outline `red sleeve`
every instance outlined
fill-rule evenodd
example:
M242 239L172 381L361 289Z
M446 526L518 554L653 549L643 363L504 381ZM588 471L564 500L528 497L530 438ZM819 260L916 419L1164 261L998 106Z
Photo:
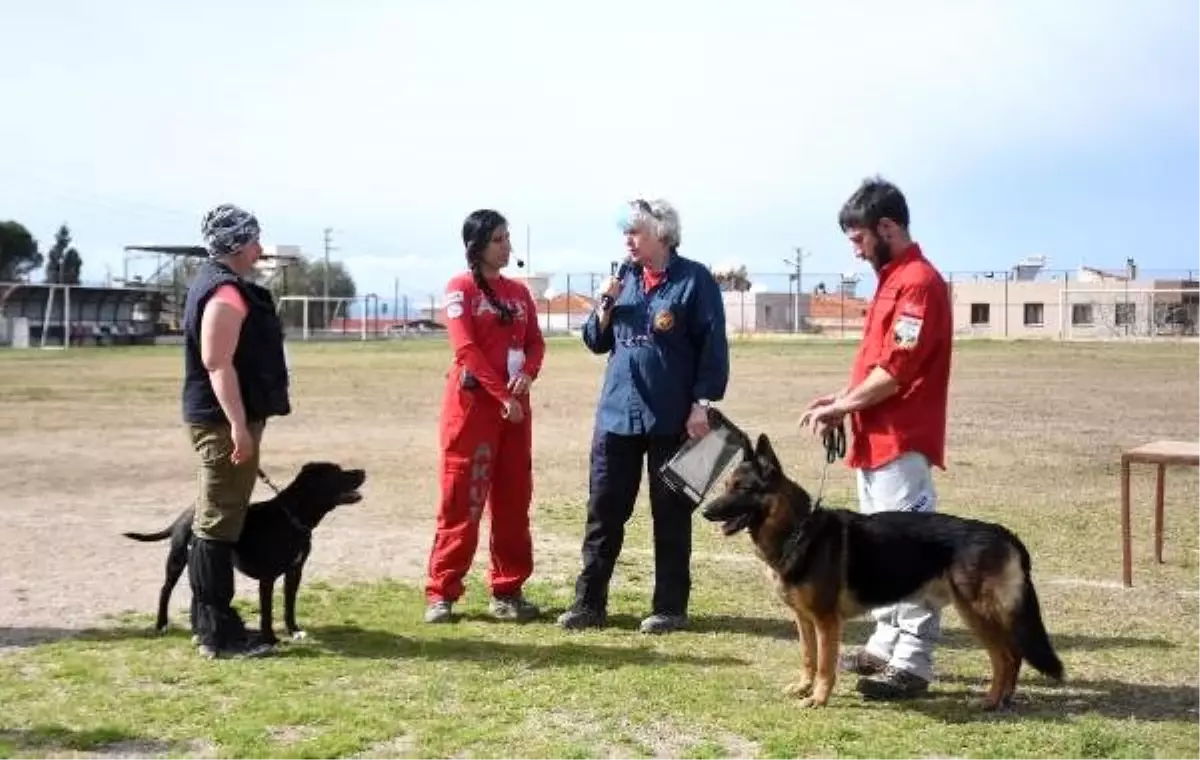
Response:
M510 399L511 395L503 378L494 371L482 349L476 341L473 305L481 295L473 281L463 278L454 278L447 286L444 301L444 311L450 343L457 361L471 373L488 393L500 401Z
M522 372L532 379L536 379L541 370L545 354L545 341L539 322L536 303L530 291L526 289L525 295L527 315L527 321L524 350L526 355L526 359Z
M901 289L891 323L885 336L885 346L877 363L902 386L907 384L919 374L926 362L927 358L943 338L936 330L944 320L944 312L948 305L942 293L935 290L944 287L938 283L922 283Z

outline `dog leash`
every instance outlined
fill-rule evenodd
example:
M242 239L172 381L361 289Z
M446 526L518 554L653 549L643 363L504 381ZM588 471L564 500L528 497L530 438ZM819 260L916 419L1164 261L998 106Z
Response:
M260 467L257 470L257 475L261 481L271 489L274 493L279 494L280 490L270 479Z
M307 533L312 533L312 528L301 523L286 507L281 505L281 510L293 527L302 532ZM257 470L257 477L277 495L280 494L280 490L270 479L260 466Z
M822 444L826 455L817 496L811 507L809 515L821 508L824 488L829 467L832 463L846 455L846 436L843 422L839 422L836 426L827 428L822 435ZM808 519L807 517L794 527L792 533L782 544L780 554L780 561L786 572L790 572L796 561L795 557L805 536L804 524Z
M813 504L813 510L820 508L827 475L829 467L832 463L845 456L846 452L846 436L843 422L839 422L836 426L830 427L823 432L822 439L825 455L825 464L822 471L817 497Z

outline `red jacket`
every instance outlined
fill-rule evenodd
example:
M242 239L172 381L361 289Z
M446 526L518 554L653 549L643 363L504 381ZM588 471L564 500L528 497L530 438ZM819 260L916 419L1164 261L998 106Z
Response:
M849 415L852 438L846 463L853 468L875 469L910 451L924 454L932 465L945 469L944 455L953 328L949 286L915 243L881 269L877 289L867 313L865 330L851 373L850 388L862 382L876 365L884 369L899 383L897 393L877 404Z
M450 380L457 383L464 368L477 379L484 390L499 402L509 398L507 361L510 347L525 351L525 360L521 371L532 379L538 378L545 354L545 342L537 318L536 305L528 288L523 284L501 276L490 281L495 298L513 311L513 321L507 325L500 322L498 311L492 307L470 273L464 272L453 277L445 289L444 312L454 359Z

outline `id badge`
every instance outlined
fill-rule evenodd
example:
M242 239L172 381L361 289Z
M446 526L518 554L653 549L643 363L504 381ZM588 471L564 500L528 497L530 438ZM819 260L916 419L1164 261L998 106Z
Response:
M526 358L525 352L521 349L515 348L509 348L507 356L507 363L508 379L511 380L521 371L524 366Z

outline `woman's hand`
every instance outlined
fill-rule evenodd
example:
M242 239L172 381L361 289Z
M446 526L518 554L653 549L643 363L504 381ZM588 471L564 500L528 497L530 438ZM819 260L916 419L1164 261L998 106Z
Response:
M514 398L508 398L503 404L501 414L502 418L513 424L518 424L524 421L524 411L519 401Z
M252 436L248 428L244 425L234 425L231 429L231 435L234 447L231 456L231 462L235 465L240 465L251 460L254 454L255 444Z
M621 292L622 282L615 277L610 276L606 281L600 292L601 297L607 296L614 301Z
M710 429L707 408L697 403L693 405L686 424L687 432L690 438L698 438L707 434Z
M524 373L518 372L510 381L508 385L508 390L515 396L522 396L527 394L532 383L532 379Z

